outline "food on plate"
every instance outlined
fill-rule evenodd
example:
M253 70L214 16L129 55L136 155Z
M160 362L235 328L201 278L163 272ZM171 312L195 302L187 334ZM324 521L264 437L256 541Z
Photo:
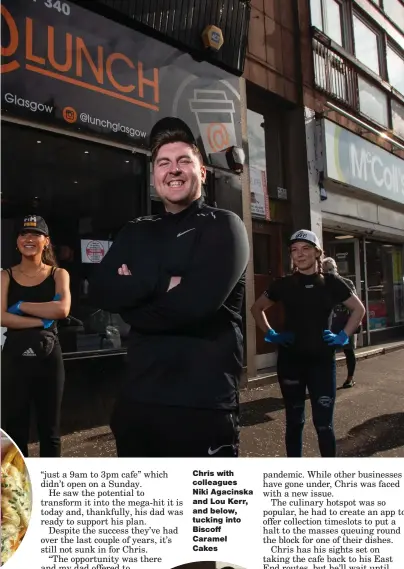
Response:
M19 546L26 532L30 518L31 508L31 495L29 478L27 474L24 460L19 451L12 443L8 448L4 457L1 463L1 566L13 555Z

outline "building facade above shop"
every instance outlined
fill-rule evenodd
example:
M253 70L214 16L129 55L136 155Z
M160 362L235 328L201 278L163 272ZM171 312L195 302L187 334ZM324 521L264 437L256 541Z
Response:
M206 60L227 70L237 75L241 75L243 71L248 38L250 14L250 0L206 0L202 2L198 0L172 0L168 2L161 0L156 0L152 2L148 0L97 0L90 2L83 0L72 0L77 4L105 15L110 18L118 18L121 22L139 29L145 33L154 34L157 38L170 43L190 53L198 60ZM215 26L221 30L224 39L223 46L217 51L213 49L206 49L203 44L202 35L207 26Z

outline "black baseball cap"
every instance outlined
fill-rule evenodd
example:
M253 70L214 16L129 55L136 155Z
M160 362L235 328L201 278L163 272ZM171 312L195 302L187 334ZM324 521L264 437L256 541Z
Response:
M49 237L49 230L47 225L45 221L41 216L34 215L30 215L25 217L24 216L23 225L19 230L19 234L27 233L28 232L42 234Z
M181 131L186 137L190 144L197 146L196 140L190 128L184 121L179 118L175 117L164 117L158 121L153 127L150 134L150 147L153 148L155 144L155 140L157 136L163 132L172 131Z

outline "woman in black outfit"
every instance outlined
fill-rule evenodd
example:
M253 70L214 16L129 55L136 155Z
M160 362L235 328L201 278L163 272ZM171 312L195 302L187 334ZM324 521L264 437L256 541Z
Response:
M336 445L333 424L333 416L336 392L336 379L335 350L337 346L345 345L363 317L365 311L361 302L338 276L333 274L322 274L321 258L322 254L320 243L315 233L307 230L300 230L290 238L290 251L293 268L293 274L274 281L269 288L256 302L251 309L257 325L265 332L265 341L279 345L277 372L286 412L286 434L285 439L288 457L302 457L302 438L305 419L305 401L307 388L311 401L313 420L317 433L321 457L332 457L336 456ZM283 303L285 318L284 332L278 333L270 327L264 312L278 301ZM333 334L330 330L333 307L342 303L352 312L344 328L337 334Z
M2 427L16 443L24 455L28 455L28 447L30 420L30 406L32 400L35 407L40 445L40 457L59 457L61 452L60 436L59 431L61 406L65 377L61 349L57 336L56 321L67 317L70 309L70 301L69 274L63 269L58 269L49 236L48 228L43 218L33 215L25 218L17 239L17 248L21 254L21 262L17 265L1 272L1 326L7 327L6 340L2 354Z

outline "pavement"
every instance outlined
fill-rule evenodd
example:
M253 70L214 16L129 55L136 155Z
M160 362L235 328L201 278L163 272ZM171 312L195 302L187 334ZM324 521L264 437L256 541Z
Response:
M335 412L335 424L338 457L404 457L404 349L358 360L356 375L356 386L346 390L341 387L346 377L346 370L342 365L337 368L337 398ZM240 455L246 457L284 457L284 408L279 388L276 381L253 389L243 390L241 394L241 434ZM114 439L108 425L67 435L62 438L62 454L67 457L116 457ZM312 424L310 402L306 400L306 422L304 434L304 457L319 457L316 434ZM38 456L38 444L31 444L30 448L30 456Z

